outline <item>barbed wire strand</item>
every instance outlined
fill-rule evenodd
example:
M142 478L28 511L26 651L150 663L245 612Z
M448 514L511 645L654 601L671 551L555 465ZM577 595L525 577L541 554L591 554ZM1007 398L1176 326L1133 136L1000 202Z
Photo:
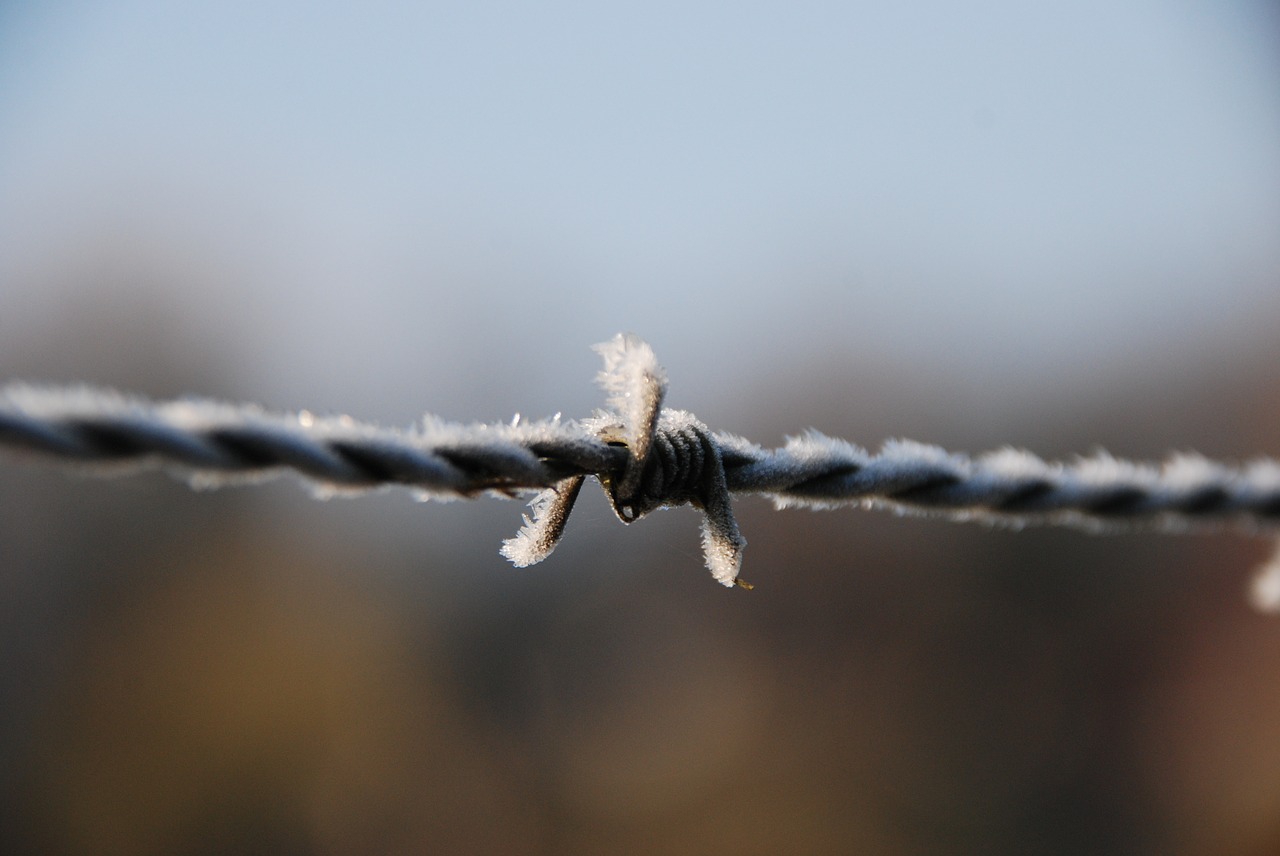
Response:
M156 467L168 468L201 488L256 481L290 470L303 476L321 496L400 484L429 499L472 498L486 493L508 496L541 489L519 535L505 543L503 554L520 566L541 561L555 548L584 477L598 478L621 520L630 524L654 509L690 503L704 512L703 542L708 565L718 582L738 585L743 546L728 498L735 493L770 497L777 507L835 508L855 505L1015 526L1052 523L1101 532L1139 528L1168 532L1229 527L1260 535L1280 531L1280 462L1265 457L1234 467L1192 454L1177 454L1159 464L1126 462L1101 452L1069 462L1048 462L1024 450L1006 448L973 457L910 441L890 440L876 453L811 430L771 450L731 434L712 432L689 412L662 407L667 379L648 345L632 335L620 335L596 348L606 360L599 379L609 393L609 408L584 421L554 419L496 424L451 424L429 417L408 430L379 427L346 417L270 413L258 407L192 398L160 402L89 386L59 387L15 383L0 387L0 447L56 458L93 474L118 475ZM1280 553L1253 591L1261 605L1280 606Z

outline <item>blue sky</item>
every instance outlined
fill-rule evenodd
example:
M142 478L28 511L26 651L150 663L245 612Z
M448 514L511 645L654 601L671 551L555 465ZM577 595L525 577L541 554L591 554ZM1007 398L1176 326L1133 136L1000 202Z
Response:
M710 352L746 372L766 363L864 359L1024 382L1168 351L1221 353L1226 343L1269 335L1280 316L1280 48L1277 14L1265 3L1125 0L1051 7L1000 0L975 3L247 3L27 3L0 16L0 336L57 338L68 313L114 297L120 279L98 275L109 264L152 271L151 281L119 299L156 301L185 336L240 357L269 394L327 389L348 402L373 375L464 405L465 384L434 386L414 373L440 360L564 384L562 372L592 370L588 345L624 328L651 338L665 361L699 363Z

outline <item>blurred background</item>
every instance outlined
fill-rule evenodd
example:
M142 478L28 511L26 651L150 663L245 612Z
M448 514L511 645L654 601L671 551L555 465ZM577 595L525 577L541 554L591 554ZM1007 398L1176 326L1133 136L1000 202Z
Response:
M0 380L101 383L157 397L198 394L408 426L426 413L461 421L586 414L601 402L590 345L625 329L649 339L673 379L668 403L769 446L810 427L872 447L897 435L973 453L1011 443L1054 458L1095 449L1148 460L1182 449L1236 461L1280 450L1280 11L1268 0L1091 0L1052 8L1015 2L512 3L56 2L0 4ZM1016 533L860 512L775 512L759 498L737 502L754 593L722 590L702 567L695 514L684 508L621 527L596 491L585 491L561 547L545 565L516 571L496 553L523 510L509 501L420 505L401 490L317 503L294 480L201 494L161 474L101 482L10 455L0 461L0 852L20 854L705 853L1274 854L1280 846L1280 622L1249 610L1246 583L1270 546L1232 535L1094 537L1049 529Z

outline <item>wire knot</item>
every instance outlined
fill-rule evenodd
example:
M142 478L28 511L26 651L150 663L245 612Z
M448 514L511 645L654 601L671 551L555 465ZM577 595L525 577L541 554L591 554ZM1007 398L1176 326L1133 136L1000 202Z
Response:
M689 504L703 512L702 541L706 563L714 578L725 586L753 587L738 577L745 543L734 518L719 444L707 426L688 412L662 408L668 381L650 346L632 334L621 335L594 347L606 363L597 380L609 394L609 410L601 411L583 424L586 429L607 443L627 450L620 464L596 474L616 515L624 523L630 524L656 509ZM530 504L532 511L515 537L505 541L501 553L519 568L535 564L551 554L559 540L585 477L577 474L536 495Z

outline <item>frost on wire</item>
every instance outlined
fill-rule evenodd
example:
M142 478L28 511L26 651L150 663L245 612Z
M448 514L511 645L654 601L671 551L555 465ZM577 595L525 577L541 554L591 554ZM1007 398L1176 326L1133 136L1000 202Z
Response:
M1234 467L1192 454L1175 455L1161 464L1133 463L1100 453L1066 462L1046 462L1028 451L1006 448L973 457L906 440L889 441L877 452L812 431L790 438L782 448L768 449L731 434L712 432L690 412L664 407L667 377L649 346L634 335L620 335L596 347L605 365L597 378L607 393L607 407L582 422L555 419L503 425L446 423L429 417L408 429L389 429L342 417L271 413L253 405L193 399L159 402L86 386L52 387L13 383L0 387L0 449L45 455L95 475L120 475L162 465L199 488L250 483L285 472L298 474L323 498L398 485L427 500L539 492L520 532L502 546L502 554L521 567L547 558L559 541L584 479L597 478L619 519L628 524L659 508L689 504L702 512L704 558L715 580L747 587L738 576L745 544L732 514L730 495L754 492L782 507L866 507L1018 527L1032 523L1071 526L1092 532L1143 529L1166 532L1232 527L1254 534L1274 534L1280 525L1280 461L1262 458ZM1280 552L1254 587L1253 600L1261 607L1280 610Z

